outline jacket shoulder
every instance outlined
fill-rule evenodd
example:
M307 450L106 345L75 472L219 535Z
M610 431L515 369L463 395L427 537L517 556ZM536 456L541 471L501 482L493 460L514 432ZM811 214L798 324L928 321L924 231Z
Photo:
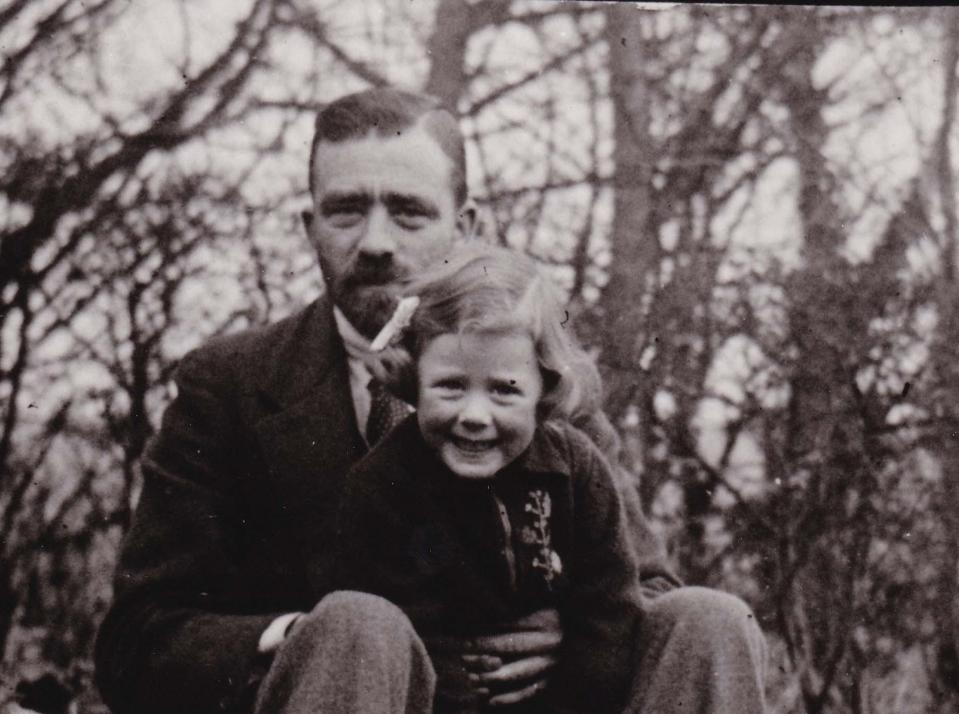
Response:
M246 328L236 332L213 337L191 351L187 355L196 355L208 360L233 359L240 357L251 357L274 349L280 344L287 341L291 332L295 332L298 325L317 307L315 302L275 322Z
M292 360L301 352L302 346L307 340L307 334L314 332L317 324L322 324L321 315L326 306L321 299L273 323L252 327L228 334L214 337L185 354L181 359L177 372L180 377L185 371L191 373L199 372L218 380L233 378L240 382L258 382L264 375L265 368Z

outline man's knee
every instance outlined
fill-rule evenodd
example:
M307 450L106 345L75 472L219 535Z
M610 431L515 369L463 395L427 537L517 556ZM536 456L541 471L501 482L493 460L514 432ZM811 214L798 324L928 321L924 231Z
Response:
M312 638L322 632L327 639L332 633L352 639L368 634L380 639L402 640L416 635L412 624L400 608L384 598L367 593L352 591L336 591L322 598L312 610L297 622L293 633Z
M410 621L400 609L383 598L361 592L339 591L325 596L311 612L300 618L277 653L258 694L256 712L325 711L427 711L435 688L435 675L424 647Z
M700 587L683 587L646 600L637 640L637 670L629 711L713 711L755 713L764 712L763 693L766 665L766 646L762 633L750 608L740 598L719 591Z
M703 643L712 643L721 646L731 638L738 639L743 638L754 646L763 647L763 636L753 613L746 603L734 595L705 587L682 587L651 599L647 604L647 616L654 626L679 630Z

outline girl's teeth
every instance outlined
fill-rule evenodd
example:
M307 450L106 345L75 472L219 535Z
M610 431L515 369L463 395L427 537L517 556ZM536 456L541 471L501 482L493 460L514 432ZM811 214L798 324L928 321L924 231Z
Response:
M456 444L462 449L466 451L477 452L483 451L491 447L491 442L487 441L473 441L462 439L457 439Z

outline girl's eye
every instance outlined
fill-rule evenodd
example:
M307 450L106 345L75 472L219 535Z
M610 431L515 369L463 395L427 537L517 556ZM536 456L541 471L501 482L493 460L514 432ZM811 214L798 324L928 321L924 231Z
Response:
M459 391L464 388L463 381L452 378L440 380L434 383L434 387L444 391Z
M523 391L513 382L497 382L492 385L493 393L500 396L511 396L520 395Z

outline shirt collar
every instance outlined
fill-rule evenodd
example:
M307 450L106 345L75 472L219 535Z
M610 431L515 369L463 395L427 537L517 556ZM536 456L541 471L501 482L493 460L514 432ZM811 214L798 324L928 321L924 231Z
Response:
M336 324L337 330L343 340L344 346L349 357L364 362L370 353L369 347L370 343L349 321L339 308L334 305L333 310L334 319Z

